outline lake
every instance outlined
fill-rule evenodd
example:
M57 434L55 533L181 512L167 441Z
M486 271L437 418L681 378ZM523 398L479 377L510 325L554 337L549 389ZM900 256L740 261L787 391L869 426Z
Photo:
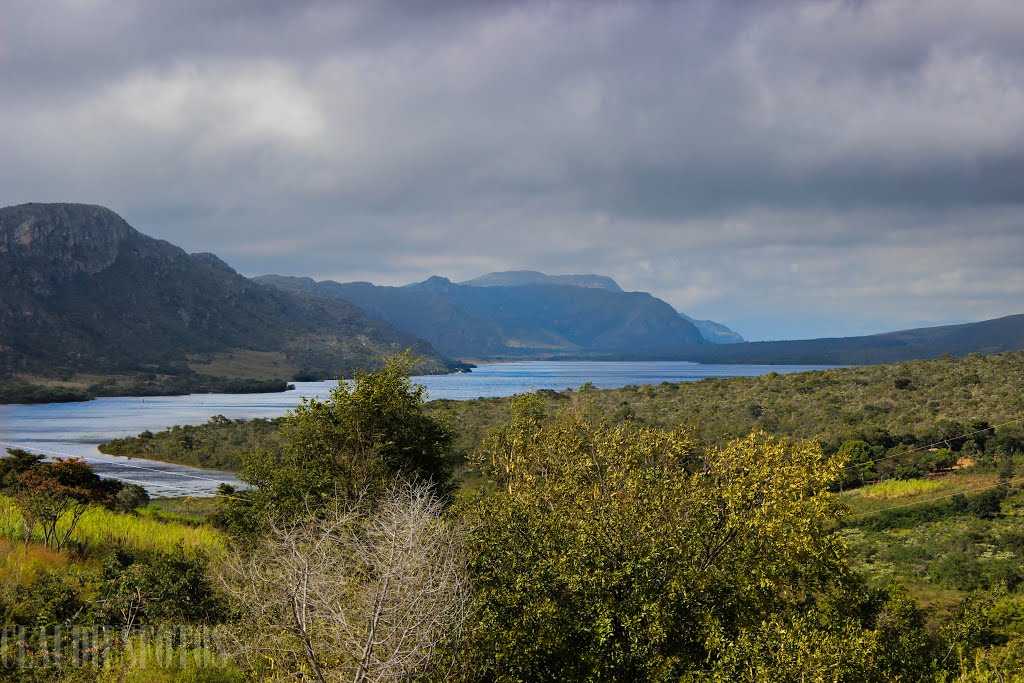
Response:
M220 483L238 484L235 475L146 460L102 455L96 447L105 440L137 434L145 430L158 431L177 424L200 424L217 414L233 419L281 416L297 405L301 397L325 397L337 382L297 382L294 390L269 394L198 394L185 396L100 398L90 402L34 405L0 405L0 448L19 447L53 456L80 456L92 463L100 474L144 485L152 495L211 495ZM576 389L589 381L599 388L692 381L710 377L758 376L771 372L788 373L829 368L825 366L711 365L682 362L624 362L554 361L485 364L468 373L417 377L416 381L426 386L430 397L463 400L481 397L498 397L542 389Z

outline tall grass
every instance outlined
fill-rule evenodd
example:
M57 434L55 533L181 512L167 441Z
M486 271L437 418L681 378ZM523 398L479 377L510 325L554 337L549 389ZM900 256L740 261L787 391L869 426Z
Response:
M192 526L153 517L140 517L130 514L117 513L98 507L92 507L81 518L72 536L74 541L88 548L118 546L130 549L169 551L179 544L216 554L224 547L223 536L210 526ZM24 519L14 500L0 495L0 537L15 541L24 540ZM38 528L33 535L32 540L42 541Z
M860 495L866 498L876 500L893 500L913 497L921 495L935 493L948 487L947 482L924 479L900 480L892 479L865 487L860 490Z
M967 471L947 474L938 479L890 480L844 492L841 497L853 516L878 512L896 506L900 507L920 502L942 501L957 493L972 495L990 488L998 483L998 479L995 475L985 474L975 474Z
M4 539L0 539L0 575L4 583L0 589L0 596L4 595L4 589L9 589L15 586L26 585L32 582L40 570L49 569L55 567L64 567L68 565L68 557L52 551L38 544L27 545L17 542Z

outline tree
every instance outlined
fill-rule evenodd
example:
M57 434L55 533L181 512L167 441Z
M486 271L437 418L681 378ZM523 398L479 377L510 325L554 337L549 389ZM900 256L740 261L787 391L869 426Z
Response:
M473 676L486 680L678 680L684 673L703 670L720 657L741 632L777 615L791 613L847 573L834 527L839 508L827 488L843 472L842 458L825 458L817 443L780 441L760 432L718 448L701 448L687 432L630 425L593 425L578 407L546 422L537 398L516 398L511 422L491 436L477 459L494 490L476 497L466 508L476 532L470 561L480 617L470 635L468 664Z
M7 449L7 455L0 458L0 489L15 490L18 486L18 477L24 472L35 468L43 463L45 456L20 449Z
M372 494L396 476L433 482L442 488L449 478L448 461L454 432L443 422L425 413L426 389L408 379L415 360L408 353L388 359L379 371L358 374L352 383L341 381L327 400L305 399L283 422L280 452L261 451L244 455L241 479L254 488L246 494L232 494L222 519L234 519L238 527L259 529L269 519L294 519L334 499L350 500Z
M103 480L95 473L90 465L78 458L58 459L48 462L43 462L21 472L18 476L15 497L31 531L37 526L42 530L44 544L59 551L65 547L89 504L107 504L118 487L116 483Z
M683 680L762 683L801 683L809 681L832 681L846 683L944 680L934 676L936 644L925 630L924 615L904 588L869 589L855 581L848 581L838 590L829 591L801 609L774 615L762 622L743 627L737 637L729 641L709 673L703 673Z
M374 505L342 499L330 514L320 514L289 525L275 525L253 553L232 555L220 574L224 586L236 600L245 630L237 638L241 651L253 661L268 659L316 680L399 681L429 664L442 644L462 627L468 604L468 587L462 564L463 535L459 525L444 516L442 502L428 483L396 482ZM270 640L268 633L280 634Z
M843 459L846 463L846 469L842 482L844 486L859 486L875 476L873 448L868 443L862 440L847 440L838 449L837 456Z
M111 507L116 511L124 513L134 513L137 509L146 505L150 502L151 498L145 488L137 484L129 483L123 483L113 497L111 503Z

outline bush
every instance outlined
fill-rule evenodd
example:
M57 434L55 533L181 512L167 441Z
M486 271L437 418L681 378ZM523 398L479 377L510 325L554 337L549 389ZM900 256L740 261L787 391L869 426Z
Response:
M948 554L930 566L928 572L929 577L935 582L962 591L971 591L988 588L988 583L980 563L966 552L958 551Z
M987 490L969 498L968 511L982 519L993 519L1001 515L1001 506L1002 502L1007 496L1009 492L1007 487L1002 486Z
M145 488L139 485L130 483L125 483L115 495L113 500L112 509L118 512L130 513L146 505L150 502L150 497Z

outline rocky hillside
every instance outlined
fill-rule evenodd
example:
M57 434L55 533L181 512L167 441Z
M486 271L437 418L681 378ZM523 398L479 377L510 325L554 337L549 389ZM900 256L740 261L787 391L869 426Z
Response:
M169 243L141 234L108 208L77 204L27 204L0 209L0 279L4 290L0 302L0 374L24 373L48 376L73 373L183 372L191 358L215 359L217 354L241 351L275 353L282 372L302 372L309 376L349 375L355 368L375 366L381 356L412 347L428 358L424 370L443 371L448 365L430 345L371 317L349 302L285 292L249 281L212 254L189 254Z
M680 312L681 316L696 326L706 341L716 344L729 344L742 343L745 341L742 336L723 324L708 320L700 320L694 319Z

